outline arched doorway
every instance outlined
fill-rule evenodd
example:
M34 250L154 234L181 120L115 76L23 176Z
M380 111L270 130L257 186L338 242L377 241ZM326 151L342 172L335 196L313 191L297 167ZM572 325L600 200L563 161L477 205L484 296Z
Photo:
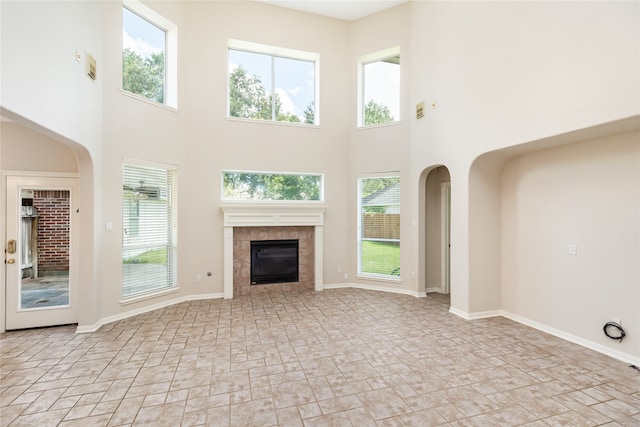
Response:
M424 171L421 178L422 182L420 188L423 189L421 208L423 212L420 216L423 222L420 248L421 248L420 260L424 265L424 270L421 275L424 279L424 288L427 293L449 294L450 290L450 216L451 208L450 203L451 179L449 171L446 167L440 165L428 169Z

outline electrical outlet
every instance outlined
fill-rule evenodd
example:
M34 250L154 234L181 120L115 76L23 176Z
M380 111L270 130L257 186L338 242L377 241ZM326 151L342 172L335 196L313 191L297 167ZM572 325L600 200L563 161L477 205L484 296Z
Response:
M344 279L347 280L348 279L348 275L346 272L344 275Z
M196 278L196 283L201 283L202 281L202 277L201 275L197 275Z
M577 255L577 245L575 244L570 244L569 247L569 254L572 255Z
M337 267L337 273L341 273L342 272L342 268L340 267L341 266Z

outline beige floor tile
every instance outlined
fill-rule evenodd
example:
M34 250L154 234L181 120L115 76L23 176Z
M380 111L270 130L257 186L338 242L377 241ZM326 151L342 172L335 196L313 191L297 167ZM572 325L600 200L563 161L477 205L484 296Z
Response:
M640 372L621 362L501 317L466 321L449 313L449 296L434 294L421 298L354 289L342 289L319 292L269 293L233 298L185 302L105 325L97 332L77 335L71 326L8 332L0 335L0 426L101 426L337 426L459 426L640 425Z

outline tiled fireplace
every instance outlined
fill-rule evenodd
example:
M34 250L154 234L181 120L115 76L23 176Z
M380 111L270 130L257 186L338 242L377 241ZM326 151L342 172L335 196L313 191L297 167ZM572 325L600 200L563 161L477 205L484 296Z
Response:
M270 227L233 227L233 296L253 295L264 293L297 293L307 290L314 290L315 286L314 267L314 227L306 226L274 226ZM255 285L251 283L250 274L251 261L250 257L251 241L278 240L288 240L286 239L298 240L298 256L299 280L296 282Z
M224 216L224 298L231 298L235 296L250 295L265 293L296 293L308 290L323 290L323 241L322 237L323 229L324 207L316 204L288 204L272 203L266 204L226 203L221 205ZM250 241L255 240L280 240L297 239L299 243L299 281L291 283L277 283L258 285L251 285L250 274Z

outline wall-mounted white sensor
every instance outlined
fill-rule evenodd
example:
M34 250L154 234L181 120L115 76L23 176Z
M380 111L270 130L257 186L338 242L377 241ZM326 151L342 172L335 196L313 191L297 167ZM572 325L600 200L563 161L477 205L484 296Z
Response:
M94 57L90 54L86 54L86 72L87 76L93 80L96 80L97 75L96 66L96 61Z

